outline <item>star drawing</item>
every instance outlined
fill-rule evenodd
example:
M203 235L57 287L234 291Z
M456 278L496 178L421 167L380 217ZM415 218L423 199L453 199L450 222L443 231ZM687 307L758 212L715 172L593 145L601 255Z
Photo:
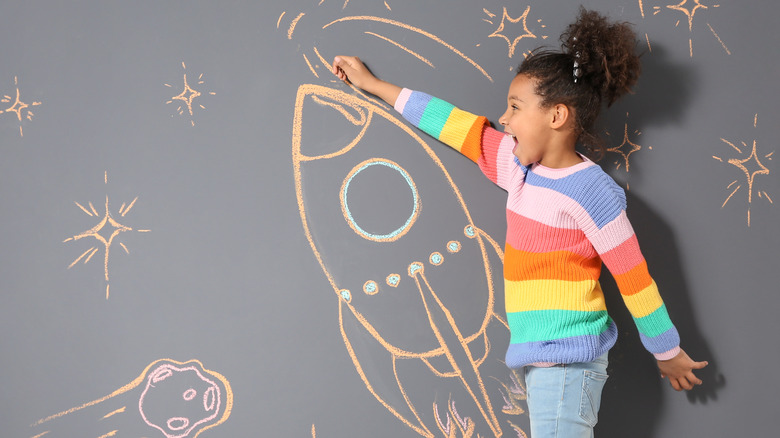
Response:
M508 43L508 56L510 59L514 55L518 42L525 38L530 38L534 39L538 38L535 34L530 31L527 24L528 17L530 10L530 6L527 6L521 16L517 18L510 17L506 7L503 7L503 13L501 21L498 27L489 37L493 38L495 37L502 38ZM507 28L508 24L519 24L522 26L522 33L512 39L508 35ZM484 8L484 12L492 19L496 16ZM486 22L494 24L491 20L485 19ZM542 39L546 39L548 36L542 36ZM547 26L541 25L542 29Z
M753 199L754 187L754 183L757 176L770 174L770 169L762 162L757 149L757 140L754 139L751 147L743 140L739 146L732 142L721 137L721 141L728 145L742 156L745 156L745 148L749 148L750 152L745 158L731 158L727 160L717 156L712 157L718 161L727 163L734 166L744 174L748 192L747 225L750 226L751 222L751 207ZM726 189L730 191L735 184L736 186L723 203L721 208L725 207L736 193L742 188L742 184L738 184L738 180L733 180ZM766 199L770 204L774 204L772 198L766 191L758 190L756 192L759 198ZM771 161L774 151L763 156L767 161ZM757 127L757 113L754 117L754 128Z

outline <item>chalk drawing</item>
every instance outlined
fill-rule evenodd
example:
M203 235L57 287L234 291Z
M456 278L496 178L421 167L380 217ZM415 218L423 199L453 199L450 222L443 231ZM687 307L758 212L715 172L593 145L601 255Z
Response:
M674 27L678 27L680 23L687 22L688 32L688 44L689 56L693 57L694 20L696 16L697 12L704 13L713 9L719 8L720 4L708 5L703 4L701 0L683 0L678 3L656 5L652 7L652 15L655 16L663 12L666 16L670 16L674 15L673 19L676 20ZM708 21L706 25L708 29L728 55L732 53ZM646 16L645 0L638 0L639 9L643 20ZM652 52L652 48L649 35L645 34L648 49ZM646 13L651 13L649 8Z
M109 279L109 262L110 250L115 240L121 233L133 231L143 233L151 231L146 229L140 229L136 230L120 223L111 214L108 195L106 195L103 213L99 213L91 201L87 203L88 208L78 202L74 202L84 213L91 217L100 218L98 223L89 229L64 240L64 242L77 241L86 238L95 239L98 243L86 250L69 265L68 270L83 260L84 264L88 263L100 250L101 245L104 250L104 275L106 283L106 299L108 299L110 286ZM123 203L117 211L117 215L123 218L136 204L138 196L129 203ZM118 243L129 255L129 250L123 243ZM107 172L104 172L104 183L108 184Z
M741 184L736 180L732 181L727 188L730 193L721 206L721 209L725 207L740 190L745 187L747 194L747 222L748 228L751 224L751 207L753 202L754 184L756 177L764 175L767 176L771 173L770 169L761 161L762 157L767 161L772 161L774 152L775 151L764 154L764 152L759 153L756 138L752 142L750 147L746 141L736 142L721 138L722 142L730 147L732 151L736 151L740 156L728 159L713 155L712 157L719 162L726 163L735 167L741 171L745 177L745 181ZM773 204L773 200L768 192L759 189L754 191L759 198L764 200L770 204ZM758 114L754 114L753 127L757 129Z
M513 432L511 425L502 426L495 414L520 415L524 410L501 411L494 405L481 369L491 352L488 330L499 330L508 334L506 323L495 311L495 291L489 253L491 248L499 259L504 255L497 242L475 226L459 190L436 154L416 132L383 107L360 97L324 86L305 84L298 88L293 126L293 160L296 191L304 231L314 254L339 301L339 324L344 343L358 373L372 395L396 417L421 436L470 437L477 433L487 436L502 436L504 427ZM380 232L361 225L362 218L354 213L349 189L356 184L378 187L383 185L368 173L383 168L387 178L396 178L399 190L407 192L408 206L397 212L398 224ZM475 299L473 311L482 315L479 324L468 326L454 315L450 307L456 304L458 294L431 282L427 269L443 270L449 275L478 275L482 284L468 299ZM307 152L310 145L321 139L305 138L305 120L311 113L342 118L345 132L353 132L355 136L331 151ZM462 393L451 395L445 403L428 400L428 404L411 394L405 382L406 370L412 367L412 361L430 372L430 378L456 382ZM435 207L423 214L426 190L418 186L409 167L415 161L427 161L427 178L439 173L438 184L452 193L451 199L437 198ZM397 261L382 274L381 267L365 265L368 277L360 278L363 272L339 269L345 260L355 259L356 264L372 257L365 253L350 255L353 248L362 247L360 241L372 242L377 251ZM374 125L396 130L400 141L408 141L412 146L397 146L380 157L358 160L354 158L382 152L368 149ZM426 228L450 229L451 237L416 260L414 255L406 254L407 248L420 238L415 231L424 233ZM406 330L407 320L389 313L384 302L375 299L390 299L411 307L417 321L427 321L427 334ZM388 376L383 376L376 366L363 366L369 354L364 342L354 344L354 336L373 338L377 349L388 354ZM328 166L328 172L345 175L328 196L327 185L307 180L321 166ZM510 385L495 384L495 397L511 404ZM307 199L326 199L330 196L342 209L331 210L326 206L307 204ZM326 242L317 242L323 234L341 243L338 254L329 251ZM375 385L387 386L387 377L397 385L394 395L380 392ZM395 269L405 265L406 276L399 275ZM343 261L333 265L332 257L337 256ZM362 183L356 179L357 174L365 177ZM351 293L360 287L364 294Z
M10 106L4 109L0 109L0 114L15 114L16 117L19 123L19 128L20 136L23 137L23 120L31 121L34 115L30 107L41 105L42 102L34 101L28 104L24 102L20 99L20 90L18 84L18 77L14 76L14 80L15 92L10 94L15 94L15 98L7 94L3 95L0 99L0 103L6 104L10 104Z
M183 75L183 80L182 91L177 95L173 96L170 100L166 101L166 104L170 104L178 101L177 113L181 115L185 115L185 108L190 117L191 124L194 128L195 124L193 117L193 104L195 99L203 95L201 91L195 89L188 80L186 69L186 64L182 62L182 68L186 71ZM204 84L203 76L202 72L195 81L195 86L199 87ZM203 91L209 95L216 95L216 92L207 92ZM201 109L205 109L205 105L199 104L198 105ZM165 87L173 88L173 86L166 83Z
M629 122L628 124L629 113L626 113L626 121L624 125L623 134L621 141L619 145L608 148L607 152L620 155L620 158L614 162L618 171L622 166L628 173L630 170L630 158L632 154L641 150L644 147L631 140L631 136L629 133ZM632 133L635 137L641 135L640 130L633 130ZM604 133L611 139L612 135L608 130ZM652 151L652 146L648 146L647 149Z
M325 30L333 27L351 24L365 27L372 30L364 30L362 34L385 42L424 63L431 68L435 68L434 64L428 57L401 43L385 34L379 33L380 29L377 24L385 25L396 33L400 30L422 36L434 42L441 47L465 61L478 71L491 82L493 82L491 75L479 64L460 50L437 36L423 29L400 21L378 16L361 15L359 16L345 16L321 25L321 29ZM309 18L305 12L299 12L290 22L286 30L287 39L292 40L295 33L301 22ZM318 78L320 77L317 70L320 66L312 64L312 60L320 58L324 60L318 53L314 56L303 53L302 56L312 73ZM282 28L282 22L288 11L283 11L276 21L277 30ZM329 71L331 65L326 61L324 61L325 72ZM385 3L389 12L391 8Z
M509 14L505 5L503 8L503 12L500 23L495 31L488 36L490 38L501 38L505 40L508 46L508 57L513 58L518 44L522 39L538 39L539 37L528 29L528 18L530 10L530 5L525 8L521 15L516 18L512 18ZM482 20L493 25L497 15L484 8L483 12L489 17ZM541 19L536 20L542 30L546 28ZM541 35L541 39L547 39L548 35ZM518 29L510 31L509 27Z
M30 425L35 429L48 429L33 436L38 437L51 433L61 436L83 436L82 430L66 430L70 427L92 426L91 420L96 421L98 428L108 431L96 438L115 436L147 436L155 430L158 437L171 438L195 438L205 431L223 424L230 416L233 405L233 393L228 380L220 373L204 368L201 362L194 359L182 363L171 359L160 359L151 363L132 381L105 396L41 419ZM132 413L139 415L144 423L122 422L131 425L121 428L112 421ZM63 422L58 420L76 415L86 417L74 422ZM134 424L145 424L144 429L132 430Z

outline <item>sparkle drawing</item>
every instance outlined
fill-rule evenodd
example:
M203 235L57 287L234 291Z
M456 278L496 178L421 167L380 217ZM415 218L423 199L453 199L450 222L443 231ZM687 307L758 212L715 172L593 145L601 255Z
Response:
M713 155L714 159L720 162L730 164L740 170L744 174L745 178L744 183L739 183L739 180L735 180L730 183L726 189L730 192L720 208L724 208L743 187L747 190L747 222L748 228L751 224L751 208L753 201L754 187L754 183L757 176L770 174L770 170L765 164L761 162L762 157L767 161L772 161L773 157L774 151L766 154L759 153L757 149L757 139L752 140L752 146L749 146L745 141L741 141L739 145L722 137L721 141L739 154L738 157L727 159ZM759 189L755 191L756 195L761 199L765 200L770 204L774 204L770 194ZM758 114L754 114L753 127L757 129Z
M99 213L97 208L90 202L86 204L88 208L77 202L74 203L86 214L91 217L100 218L99 222L91 228L70 238L64 240L64 242L77 241L86 238L91 238L96 240L97 242L78 257L68 266L68 270L83 260L84 264L88 263L100 250L102 245L104 252L104 273L106 284L106 299L109 299L109 271L108 266L111 246L113 245L114 241L121 233L134 231L144 233L151 230L141 229L135 230L128 226L119 223L111 214L108 195L106 195L103 213ZM138 196L128 204L124 202L116 213L121 217L125 217L135 205ZM119 244L129 255L129 250L123 243L119 242ZM104 177L105 184L108 184L107 171Z
M631 140L629 133L628 121L625 121L622 142L618 145L607 149L607 152L615 153L621 156L621 158L615 161L616 169L620 169L622 165L627 173L630 171L630 158L632 154L641 150L642 146ZM633 134L636 136L642 135L640 131L634 129ZM613 135L608 131L606 131L606 136L610 137ZM626 119L630 115L626 112ZM652 150L652 147L648 147L648 150Z
M172 97L171 100L166 101L166 104L174 103L174 101L178 101L179 105L176 111L181 115L184 115L186 109L190 117L191 126L196 126L193 117L193 104L195 99L203 95L201 91L194 89L189 83L186 71L186 66L184 62L182 62L182 66L185 71L183 75L183 89L179 94ZM204 84L203 74L200 74L197 79L195 86L199 87ZM204 92L210 95L216 95L216 92ZM201 109L205 109L205 105L199 104L198 105ZM173 88L173 86L166 83L165 87Z
M530 6L527 6L523 13L518 18L512 18L509 14L506 7L503 7L503 13L498 28L488 37L492 38L501 38L505 40L508 46L508 57L511 58L514 56L517 44L523 39L527 38L534 39L538 39L537 35L530 31L528 27L528 17L530 10ZM493 24L496 19L497 15L486 9L482 9L489 18L483 19L483 21ZM546 25L541 24L542 20L537 20L541 28L546 28ZM547 39L548 35L542 35L541 39ZM510 32L509 27L518 29Z
M8 95L3 95L0 99L0 103L11 104L10 106L4 109L0 109L0 114L7 113L14 113L19 123L19 128L20 136L23 136L23 128L22 124L23 120L31 121L34 115L31 108L35 106L41 105L42 102L34 101L28 104L24 102L20 99L20 90L18 84L18 77L14 76L15 93L15 97Z
M229 382L223 375L203 367L200 361L193 359L186 362L180 362L170 359L160 359L151 363L134 380L105 396L36 421L31 427L39 430L48 429L37 434L32 438L48 435L57 436L83 436L89 422L60 422L59 420L76 415L95 418L94 428L102 434L98 438L119 435L120 429L110 420L137 414L142 421L122 423L131 425L121 430L121 436L155 436L161 438L195 438L205 431L218 426L229 418L233 405L233 393ZM80 430L67 430L77 424Z
M681 23L687 22L688 32L689 35L688 40L689 55L693 58L693 45L694 19L698 11L706 11L720 7L720 4L710 5L706 5L700 2L703 0L683 0L678 3L674 3L662 5L657 5L652 7L652 15L655 16L665 12L674 12L676 15L675 27L679 27ZM706 25L708 29L729 56L731 52L712 26L707 21ZM643 19L646 17L644 0L638 0L640 12ZM646 33L645 35L649 51L652 51L649 35Z

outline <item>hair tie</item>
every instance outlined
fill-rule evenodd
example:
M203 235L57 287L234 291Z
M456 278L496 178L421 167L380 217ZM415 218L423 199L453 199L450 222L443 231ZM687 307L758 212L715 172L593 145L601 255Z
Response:
M573 81L574 83L578 83L579 78L583 77L582 76L582 70L578 61L580 57L580 52L579 50L575 52L575 60L573 64ZM572 40L575 44L577 42L577 38L573 36Z

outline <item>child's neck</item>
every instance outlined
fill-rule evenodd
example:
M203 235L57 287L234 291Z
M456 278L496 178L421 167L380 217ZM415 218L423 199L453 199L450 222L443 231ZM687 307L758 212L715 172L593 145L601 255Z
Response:
M575 150L573 146L570 148L566 148L558 150L548 151L539 162L540 165L554 169L571 167L584 161L582 158Z

